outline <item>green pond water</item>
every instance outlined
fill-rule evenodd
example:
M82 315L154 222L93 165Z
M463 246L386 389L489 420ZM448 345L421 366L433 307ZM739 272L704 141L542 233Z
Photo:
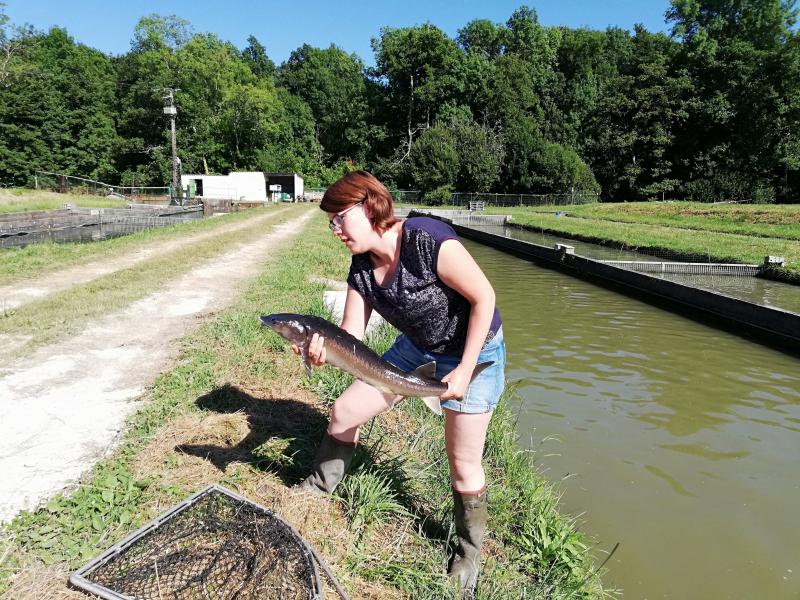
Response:
M475 243L464 241L495 287L508 349L507 379L518 384L514 409L519 412L518 432L524 445L537 450L537 467L563 491L562 509L580 517L581 528L595 540L594 554L600 562L617 541L621 546L608 563L604 585L621 588L625 599L800 599L800 359L739 336Z

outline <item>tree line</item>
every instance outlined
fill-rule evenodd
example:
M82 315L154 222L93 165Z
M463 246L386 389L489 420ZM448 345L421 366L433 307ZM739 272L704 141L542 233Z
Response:
M502 24L484 20L468 21L453 39L433 24L381 29L372 40L375 67L335 46L319 48L304 44L277 67L255 35L242 50L212 34L194 32L188 22L175 16L149 15L138 21L128 53L113 57L74 41L62 27L43 32L10 23L0 3L0 185L28 185L35 170L57 171L123 185L163 185L172 178L168 122L162 115L164 89L177 87L178 147L184 173L226 173L234 169L301 173L309 186L326 185L349 169L368 168L392 186L421 190L432 197L446 197L452 191L524 193L596 192L609 201L660 199L796 201L800 195L800 49L794 0L672 0L665 17L671 33L648 32L644 27L593 29L542 26L534 9L522 5Z

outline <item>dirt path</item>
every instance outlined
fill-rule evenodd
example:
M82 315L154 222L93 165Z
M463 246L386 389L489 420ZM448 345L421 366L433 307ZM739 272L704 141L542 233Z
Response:
M247 228L261 221L267 221L287 209L279 209L254 218L221 226L209 231L175 239L169 239L149 243L146 247L136 248L110 259L102 259L41 275L34 280L22 280L10 285L0 286L0 309L13 309L32 301L40 299L49 295L129 267L158 255L163 255L216 236Z
M0 442L0 522L8 520L20 510L33 507L74 481L111 447L125 419L139 405L134 401L175 356L175 341L186 335L198 322L197 316L223 308L235 299L241 284L261 271L268 253L284 244L304 227L314 212L310 210L254 242L243 245L200 266L158 292L132 304L124 310L89 324L83 332L69 339L40 349L28 356L0 369L0 412L3 416L3 433Z

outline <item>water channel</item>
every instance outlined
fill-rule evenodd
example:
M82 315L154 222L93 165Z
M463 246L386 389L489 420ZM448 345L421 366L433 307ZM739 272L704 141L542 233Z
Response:
M800 519L796 518L800 495L800 359L621 294L469 241L464 241L495 286L508 347L508 379L519 383L513 407L520 412L518 430L524 445L536 449L538 468L563 491L562 508L581 517L581 528L595 540L598 560L619 541L621 545L608 564L604 584L622 589L627 599L800 599Z
M49 229L34 230L29 233L17 235L0 235L0 249L13 247L20 248L31 244L47 242L56 243L88 243L123 236L153 228L168 226L203 218L203 212L188 212L183 215L166 217L152 216L133 216L125 218L119 218L113 221L92 223L80 226L56 227Z
M800 288L794 285L757 277L736 277L713 275L694 275L666 274L661 277L696 287L700 287L733 297L760 304L800 313ZM664 260L655 256L627 250L622 250L536 232L517 227L479 226L478 228L488 232L538 244L551 248L557 243L567 244L575 247L575 253L599 260L659 261Z

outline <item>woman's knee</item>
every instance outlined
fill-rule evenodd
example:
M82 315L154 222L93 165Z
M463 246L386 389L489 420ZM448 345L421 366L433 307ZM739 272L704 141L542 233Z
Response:
M454 475L469 477L472 473L482 472L482 462L481 457L461 456L456 454L449 457L449 464Z
M330 416L331 423L336 423L341 425L354 426L358 426L362 424L358 416L358 412L353 405L354 403L345 398L340 397L335 402L331 409Z
M381 412L389 408L391 404L383 393L369 385L357 381L341 395L335 402L331 410L330 416L331 422L340 426L355 427L362 425Z

